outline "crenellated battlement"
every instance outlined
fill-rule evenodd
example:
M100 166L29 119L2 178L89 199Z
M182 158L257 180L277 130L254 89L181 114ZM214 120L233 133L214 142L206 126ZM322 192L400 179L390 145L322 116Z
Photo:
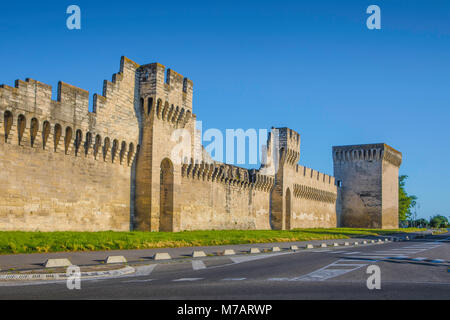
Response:
M170 68L166 70L165 66L159 63L150 63L142 66L138 68L140 83L140 94L145 103L151 99L150 108L143 108L146 110L151 110L152 104L159 100L164 104L172 105L181 109L192 111L193 91L193 82Z
M28 77L25 81L15 80L15 87L4 85L0 86L0 143L17 144L24 148L39 148L52 152L63 153L67 155L90 157L107 162L132 165L138 145L138 120L135 110L135 69L139 65L122 56L120 66L120 72L113 75L112 82L104 81L103 96L94 95L94 112L89 112L89 92L85 90L61 81L58 84L57 99L52 101L52 86L43 83Z
M398 167L401 165L402 159L402 154L398 151L391 147L383 143L376 144L355 145L343 146L334 146L332 150L333 150L333 160L338 163L340 162L355 161L386 161Z
M331 192L308 186L296 184L294 184L294 188L293 193L296 198L301 198L308 199L316 201L326 202L331 203L335 203L337 198L337 193L335 192Z
M300 135L295 131L291 129L286 127L280 128L276 128L272 127L271 131L268 136L267 149L267 153L268 157L279 157L276 161L280 161L289 165L294 165L298 163L300 159ZM276 154L273 154L274 150L277 150Z
M43 230L47 231L68 230L85 231L138 229L148 231L169 231L219 229L290 229L302 227L335 227L337 215L345 222L354 219L355 223L378 227L394 225L398 187L398 167L403 159L401 153L384 144L333 147L335 175L340 184L337 188L334 177L300 165L300 134L288 127L274 128L270 131L259 169L248 169L214 161L201 144L201 133L195 126L196 115L192 112L193 82L179 73L158 63L140 65L125 57L121 57L119 71L113 74L110 80L104 80L102 93L93 95L92 111L89 111L90 95L88 91L63 81L58 82L56 99L52 100L52 86L33 79L16 80L14 86L0 85L0 230ZM192 152L182 164L171 157L182 141L183 150ZM191 139L171 139L174 133L186 133ZM383 210L382 219L374 219L371 215L376 215L379 207Z
M202 161L201 163L186 163L182 165L181 171L182 177L206 181L221 183L245 189L250 188L267 192L270 191L274 184L274 178L260 173L256 169L249 170L228 164L208 163Z

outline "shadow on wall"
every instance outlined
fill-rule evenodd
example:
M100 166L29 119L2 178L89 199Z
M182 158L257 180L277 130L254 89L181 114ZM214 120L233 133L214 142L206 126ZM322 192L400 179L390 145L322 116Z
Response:
M137 71L135 76L134 97L134 109L135 115L138 120L139 132L139 136L138 145L136 151L136 155L134 158L130 173L130 228L131 232L136 229L135 212L136 188L136 169L137 159L139 156L139 148L142 143L143 131L143 127L142 104L140 100L139 85L139 74Z

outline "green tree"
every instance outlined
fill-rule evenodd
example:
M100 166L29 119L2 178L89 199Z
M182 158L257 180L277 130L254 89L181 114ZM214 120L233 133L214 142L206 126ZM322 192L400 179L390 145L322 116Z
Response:
M407 220L412 216L412 212L411 210L415 207L417 202L416 203L417 197L414 195L408 195L405 189L406 179L409 177L406 175L403 175L399 176L399 221L403 222Z
M448 219L444 216L440 215L436 215L430 218L430 225L434 228L443 228L448 226Z

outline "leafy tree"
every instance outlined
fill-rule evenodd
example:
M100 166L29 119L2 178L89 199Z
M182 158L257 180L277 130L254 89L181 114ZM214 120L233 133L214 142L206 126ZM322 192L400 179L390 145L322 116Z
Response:
M412 216L412 212L411 210L415 207L417 202L416 203L417 197L414 195L408 195L405 189L406 179L409 177L406 175L403 175L399 176L399 221L403 222L410 218Z
M415 219L412 223L414 227L426 227L430 224L429 223L426 219L422 218L416 220Z
M448 220L445 216L440 215L436 215L430 218L430 225L434 228L443 228L449 225Z

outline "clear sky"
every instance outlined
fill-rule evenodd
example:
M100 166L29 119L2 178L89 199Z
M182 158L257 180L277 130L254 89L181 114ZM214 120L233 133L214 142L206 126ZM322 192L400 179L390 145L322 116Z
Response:
M4 1L0 8L0 83L13 85L15 79L33 78L53 86L55 94L58 79L96 93L102 93L102 82L118 71L120 56L124 55L140 64L159 62L194 80L194 110L205 129L290 127L301 134L301 164L329 174L333 174L331 152L332 145L338 145L385 142L404 153L400 174L408 174L407 191L418 196L420 205L419 217L428 217L433 214L450 215L450 171L448 167L450 156L450 0L330 1L326 0L290 1L92 1ZM66 8L74 3L81 8L81 30L68 30L66 26ZM381 8L381 30L369 30L366 26L366 8L373 3Z

